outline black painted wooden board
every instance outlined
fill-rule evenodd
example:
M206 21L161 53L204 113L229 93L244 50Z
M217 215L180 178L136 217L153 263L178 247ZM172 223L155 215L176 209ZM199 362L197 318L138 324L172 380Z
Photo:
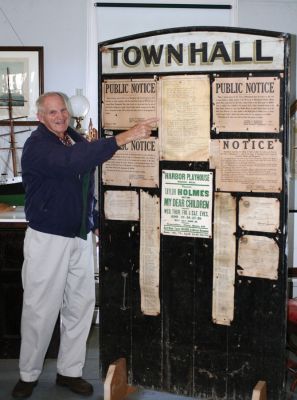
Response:
M237 276L235 284L235 306L234 319L230 327L214 324L212 318L213 241L209 239L197 239L165 236L161 236L160 281L161 315L157 317L145 316L140 311L139 265L139 222L105 221L101 231L100 310L100 359L103 378L107 371L109 364L120 357L125 357L127 361L129 380L134 385L186 395L212 399L228 399L240 400L251 399L253 388L260 379L266 381L269 399L280 400L284 397L285 333L285 321L286 271L282 269L280 260L279 280L275 281ZM123 300L123 272L128 273L126 292L127 310L122 310Z
M284 397L285 333L285 320L286 276L282 256L280 262L279 277L277 281L236 276L234 302L234 320L229 327L212 323L213 249L213 240L161 236L160 279L161 316L156 317L144 316L140 309L139 264L139 222L105 221L101 229L100 308L100 359L103 378L106 374L109 364L121 357L126 357L130 383L148 388L197 397L197 398L239 400L251 399L253 389L259 380L267 381L268 399L279 400ZM127 273L126 300L128 310L122 310L123 300L123 272ZM196 166L196 170L205 170L205 165ZM284 246L281 239L279 245Z
M161 236L160 283L161 315L157 317L145 316L140 311L139 265L139 223L109 221L105 221L101 238L101 256L102 266L100 274L100 354L103 377L107 373L108 365L121 356L127 359L129 379L133 384L180 394L199 397L203 394L211 399L250 399L253 388L260 379L267 382L269 399L281 400L284 379L285 311L283 298L287 295L282 281L286 276L285 271L280 271L279 281L242 277L237 277L235 285L235 309L234 320L230 327L214 324L211 319L213 267L213 240L184 238ZM123 302L123 272L128 273L126 290L126 300L127 310L121 309Z
M134 385L197 397L204 395L206 399L251 399L253 388L260 379L267 382L269 399L281 400L284 379L285 313L283 298L285 292L278 289L282 285L270 280L241 277L237 279L235 287L235 311L234 320L230 327L214 324L211 318L212 278L212 260L213 252L211 240L179 238L167 236L161 238L161 317L144 316L141 312L140 305L138 248L139 228L138 224L128 222L117 224L113 221L105 221L101 252L103 267L100 274L101 290L100 315L100 360L104 377L109 364L120 357L126 357L130 382ZM121 310L123 295L123 284L122 271L127 271L130 277L127 285L129 310ZM129 242L129 231L134 236L134 247Z
M113 362L122 357L126 358L128 365L130 360L131 346L131 275L133 263L133 248L138 246L134 243L136 238L131 237L131 224L122 222L118 223L112 221L105 223L104 230L105 234L100 236L100 244L104 251L101 250L102 256L102 267L99 274L99 278L100 294L99 298L100 320L104 320L104 324L100 324L100 342L106 344L100 347L100 358L105 360L102 366L102 372L105 377L109 366ZM126 300L123 304L124 286L124 282L123 273L127 274L126 283ZM128 309L122 310L124 304Z

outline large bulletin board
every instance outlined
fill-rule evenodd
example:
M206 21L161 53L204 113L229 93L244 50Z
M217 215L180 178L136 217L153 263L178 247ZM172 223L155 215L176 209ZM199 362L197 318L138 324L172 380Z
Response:
M98 47L100 132L102 137L113 136L142 120L156 116L159 120L150 139L137 141L123 147L101 167L99 180L101 229L100 252L100 353L101 371L104 378L110 363L121 357L127 360L129 380L133 384L175 393L209 399L250 399L257 381L266 381L270 400L284 399L286 325L287 267L285 251L287 218L287 172L288 107L290 36L282 33L243 29L210 27L206 28L191 27L162 30L103 42Z

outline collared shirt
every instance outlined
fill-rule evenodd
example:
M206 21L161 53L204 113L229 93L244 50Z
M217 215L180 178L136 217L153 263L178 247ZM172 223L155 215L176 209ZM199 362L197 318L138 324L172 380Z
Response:
M66 133L65 133L63 138L59 137L60 141L66 146L71 146L75 143L71 137Z

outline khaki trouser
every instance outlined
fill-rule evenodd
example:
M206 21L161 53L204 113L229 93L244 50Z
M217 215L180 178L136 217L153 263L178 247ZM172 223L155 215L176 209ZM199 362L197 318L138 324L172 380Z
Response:
M82 370L85 362L86 344L93 316L95 301L94 268L92 234L88 234L87 240L76 238L69 238L44 233L28 228L26 234L24 244L24 260L22 272L22 279L24 291L21 330L22 339L19 365L21 379L28 382L37 380L42 370L44 360L59 312L61 319L60 347L57 362L57 372L63 375L74 377L82 376Z

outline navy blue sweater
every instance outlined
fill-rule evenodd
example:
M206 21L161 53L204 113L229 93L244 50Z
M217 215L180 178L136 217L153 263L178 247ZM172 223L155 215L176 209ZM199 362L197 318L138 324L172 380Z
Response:
M36 230L46 233L69 237L79 236L82 221L83 209L83 192L82 187L84 175L90 173L90 177L87 198L87 206L85 223L87 233L94 227L93 214L95 202L94 195L94 175L95 167L110 158L119 148L114 137L107 139L103 138L90 143L72 129L68 128L67 133L76 143L72 146L65 146L57 136L40 123L37 128L25 142L21 160L23 184L25 189L25 211L29 226Z

